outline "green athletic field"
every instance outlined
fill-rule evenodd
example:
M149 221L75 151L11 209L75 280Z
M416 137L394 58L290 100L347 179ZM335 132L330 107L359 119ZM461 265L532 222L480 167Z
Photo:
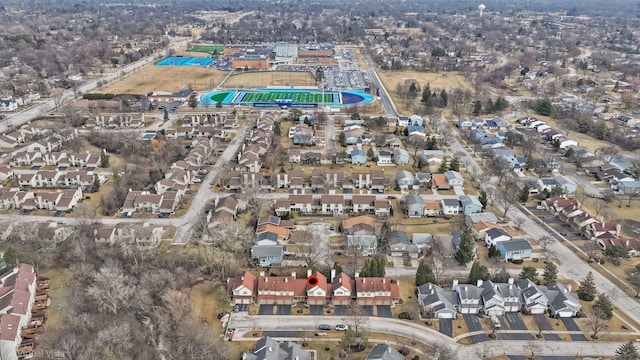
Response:
M242 99L241 103L268 102L275 102L276 100L291 99L295 103L333 103L333 94L324 94L324 101L323 98L323 94L319 93L303 92L293 92L279 91L277 92L246 92L246 95Z
M195 52L201 52L212 53L215 51L219 52L217 53L221 53L225 50L223 45L195 45L188 51Z

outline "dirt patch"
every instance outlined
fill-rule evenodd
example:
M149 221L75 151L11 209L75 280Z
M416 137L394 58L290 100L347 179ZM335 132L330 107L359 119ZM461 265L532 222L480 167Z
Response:
M315 80L311 73L307 72L266 71L264 72L254 72L237 74L230 76L224 84L223 87L228 89L237 88L246 88L257 87L290 85L299 86L315 86L316 84Z
M152 64L148 64L121 79L117 80L102 88L95 88L91 93L137 94L146 94L150 92L157 92L161 91L170 92L176 92L180 90L191 88L202 91L211 89L217 85L227 74L227 72L211 68L188 66L156 66Z

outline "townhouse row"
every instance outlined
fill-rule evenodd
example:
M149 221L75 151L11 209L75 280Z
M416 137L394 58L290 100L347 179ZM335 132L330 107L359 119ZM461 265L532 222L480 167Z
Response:
M102 154L94 152L77 153L55 152L27 151L22 151L15 154L9 162L11 166L48 166L67 167L90 168L94 169L100 167L102 160Z
M511 277L507 283L496 283L489 281L478 280L477 284L461 284L454 279L451 292L437 285L428 282L418 287L418 303L423 317L443 319L457 318L457 314L480 314L501 316L506 313L521 312L531 314L542 314L547 313L553 317L575 317L582 308L576 294L571 292L571 285L565 286L559 283L555 282L542 286L538 285L527 279L515 283Z
M329 278L318 272L314 274L309 269L305 278L297 278L295 272L288 276L266 276L261 272L259 278L247 271L241 276L227 279L227 291L234 304L272 304L291 305L299 303L305 303L311 305L332 305L345 306L353 304L362 305L394 305L400 302L399 282L386 277L360 277L357 272L353 278L342 272L337 274L332 270ZM314 285L307 284L307 278L312 275L316 275L318 282Z
M113 129L122 128L139 128L144 127L147 123L144 113L131 113L129 114L103 114L86 117L84 123L84 127L88 129L101 128Z
M81 189L69 189L46 192L44 191L40 192L26 191L14 188L0 188L0 210L13 210L15 209L25 211L39 210L62 211L69 211L83 199L83 194Z
M576 199L566 198L550 198L542 202L541 206L557 216L559 220L574 230L575 234L580 234L588 240L595 241L604 251L609 246L617 246L626 250L630 256L640 256L640 241L636 238L623 236L621 232L621 224L612 222L605 222L603 218L598 219L585 211L581 210L581 205Z
M282 199L276 200L274 204L275 214L278 216L284 216L294 212L306 215L318 214L319 215L331 215L352 214L356 215L361 214L373 214L379 217L388 217L392 211L390 202L387 198L379 200L373 195L325 195L315 196L310 194L306 195L301 195L289 194L287 199Z
M40 170L33 173L25 173L16 175L20 189L45 188L79 188L85 192L95 191L96 181L99 185L106 181L105 177L91 172L81 171L54 171Z

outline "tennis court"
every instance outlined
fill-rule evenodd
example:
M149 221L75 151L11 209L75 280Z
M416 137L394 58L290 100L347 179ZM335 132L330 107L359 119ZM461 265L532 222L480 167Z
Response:
M178 57L168 57L156 63L155 65L160 66L201 66L205 67L215 61L215 58L212 57L206 58Z

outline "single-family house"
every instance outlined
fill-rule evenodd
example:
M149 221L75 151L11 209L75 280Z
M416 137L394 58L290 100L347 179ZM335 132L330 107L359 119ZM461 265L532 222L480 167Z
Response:
M393 155L391 152L383 150L379 150L378 153L378 159L377 164L380 165L392 165L393 163Z
M377 244L377 239L376 235L372 234L356 234L352 235L347 235L347 248L350 253L352 253L355 251L359 254L363 256L370 256L376 254Z
M366 154L364 150L360 149L355 149L350 152L351 157L351 163L354 165L364 165L366 162Z
M449 190L450 186L445 175L446 174L432 174L431 178L432 186L437 190Z
M407 150L399 148L397 148L393 150L393 157L395 164L400 166L405 165L407 165L409 161L409 154Z
M501 259L506 261L511 260L516 260L527 259L531 257L532 248L530 243L525 239L510 239L512 240L498 242L496 246L497 250L499 250L501 254Z
M501 228L494 228L488 229L485 233L485 242L488 247L493 246L497 246L497 242L508 241L512 239L512 238L504 229L500 227Z
M390 251L390 256L403 257L414 258L414 259L418 257L418 250L417 246L411 243L407 233L403 231L397 230L392 230L389 236L388 243Z
M457 316L457 301L458 299L456 291L448 291L432 283L427 283L418 287L418 303L421 313L424 318L449 319L455 319Z
M455 215L459 214L460 210L460 201L457 199L455 199L446 198L441 200L442 208L442 212L445 216L448 215Z
M456 252L460 249L460 246L462 242L463 231L455 231L451 233L453 246ZM477 245L475 241L474 241L472 245L472 252L474 255L477 251Z
M421 217L425 215L425 202L421 196L416 194L410 194L405 197L405 201L407 209L407 215L410 217Z
M462 178L461 174L456 171L448 171L444 174L445 176L447 181L450 187L454 188L462 188L464 181L463 176Z
M386 343L382 343L374 346L364 359L367 360L404 360L406 357L396 350L392 348L390 344Z
M305 350L297 343L290 341L279 342L272 338L266 336L257 341L252 351L243 353L242 358L244 360L311 360L311 353Z
M424 216L431 217L441 216L443 213L442 205L441 201L435 200L425 200L424 203Z
M478 280L479 284L478 286L482 288L483 312L487 315L503 315L508 312L518 312L520 309L520 290L514 283L513 278L509 278L508 283L495 283L491 281L482 282L482 280Z
M460 196L461 207L463 214L479 213L482 212L483 208L482 204L477 197L465 194Z
M640 193L640 181L621 181L616 184L617 190L623 194L628 195Z
M574 182L562 175L558 175L553 178L557 186L563 189L565 194L573 194L576 192L577 186Z
M396 173L395 178L396 185L402 190L406 190L413 187L415 180L414 176L409 171L405 170L401 170Z
M253 298L255 294L257 282L256 276L246 270L241 276L234 278L227 278L227 293L231 298L233 304L250 304L253 302Z
M284 255L284 246L277 244L279 245L254 245L251 249L251 257L256 264L261 267L268 267L279 264L282 262Z
M465 217L465 224L467 228L472 229L474 224L482 222L493 224L497 224L498 222L497 218L496 218L495 214L488 212L482 212L484 213L466 214Z
M407 116L398 116L397 122L397 126L402 127L407 127L411 123L411 119Z

